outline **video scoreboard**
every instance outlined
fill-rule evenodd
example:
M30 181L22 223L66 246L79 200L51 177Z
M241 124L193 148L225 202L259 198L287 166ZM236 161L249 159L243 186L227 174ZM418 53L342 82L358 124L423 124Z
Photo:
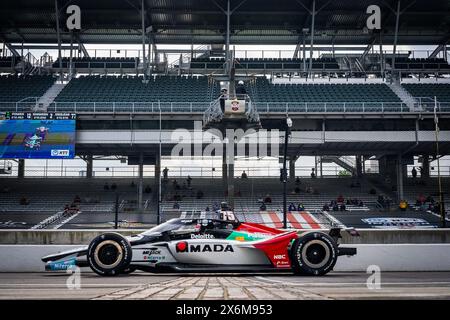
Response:
M70 159L75 157L76 121L76 114L72 113L42 113L20 112L4 112L0 114L0 159Z
M22 112L4 112L0 114L0 120L76 120L76 113L42 113Z

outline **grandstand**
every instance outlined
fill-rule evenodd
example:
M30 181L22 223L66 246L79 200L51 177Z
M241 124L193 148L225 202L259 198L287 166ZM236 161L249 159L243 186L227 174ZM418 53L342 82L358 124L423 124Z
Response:
M12 164L13 170L3 170L0 176L0 221L19 219L28 228L56 228L109 227L116 209L123 219L147 226L156 223L158 213L165 219L197 213L203 216L219 202L228 201L241 219L279 226L283 210L283 184L279 178L284 159L288 162L287 204L303 204L305 211L291 210L288 223L293 228L326 227L336 222L332 215L378 216L395 215L400 199L410 202L409 212L416 212L415 201L419 193L439 199L435 166L440 159L442 167L444 199L448 202L448 156L450 152L450 86L448 1L415 1L396 12L397 1L270 1L245 0L237 5L232 1L117 1L57 1L61 8L55 13L54 2L35 0L29 9L13 3L0 3L0 27L3 46L0 59L0 113L23 112L62 114L76 113L75 159L63 159L54 175L48 175L48 164L31 171L33 161L27 157L1 160ZM217 131L201 141L196 140L199 129L214 128L221 133L230 128L249 128L211 116L214 107L221 107L220 100L241 100L257 124L248 127L276 132L278 152L275 156L237 156L232 160L256 162L269 159L276 165L261 173L256 169L242 180L237 168L217 153L207 157L199 174L188 166L200 156L195 154L181 158L171 154L180 141L171 137L176 129L182 129L182 137L193 136L191 152L208 150L215 139L221 140ZM79 5L82 11L82 31L71 31L56 24L66 20L64 12L69 3ZM10 146L25 144L31 134L17 131L0 135L0 155ZM383 14L381 31L366 28L367 5L379 5ZM104 175L107 170L94 169L99 161L110 161L107 168L117 165L129 167L123 175ZM324 207L342 196L346 205L344 212L325 212ZM171 175L163 180L162 169L171 160L178 161ZM68 214L64 208L78 196L77 214ZM410 166L422 167L420 177L411 181ZM66 174L72 162L82 162L69 178ZM380 196L392 199L392 208L380 203ZM436 116L440 128L437 151L435 124ZM191 187L181 186L189 174L193 179ZM283 143L287 130L291 132L283 155ZM117 186L114 191L104 189L105 184ZM286 128L286 117L292 119L292 127ZM312 15L313 2L320 9ZM180 183L179 189L173 186L173 178ZM204 164L218 159L222 164ZM152 192L144 192L146 186L151 186ZM268 195L271 201L261 205ZM225 87L229 93L220 96ZM429 213L435 224L435 213ZM302 183L294 182L299 175Z

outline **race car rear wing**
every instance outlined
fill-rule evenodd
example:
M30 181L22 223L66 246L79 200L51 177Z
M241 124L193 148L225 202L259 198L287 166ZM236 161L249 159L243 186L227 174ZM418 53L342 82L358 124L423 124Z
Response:
M345 231L351 235L352 237L356 236L360 236L356 229L352 228L331 228L329 232L330 237L332 237L336 242L339 246L339 239L342 238L341 231ZM338 247L338 256L342 256L344 255L348 256L352 256L357 254L357 250L356 248L344 247Z

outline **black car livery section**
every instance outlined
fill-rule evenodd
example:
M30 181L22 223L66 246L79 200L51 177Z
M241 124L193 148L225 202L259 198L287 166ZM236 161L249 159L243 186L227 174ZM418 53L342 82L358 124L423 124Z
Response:
M233 247L230 245L214 244L215 245L204 244L206 245L198 244L190 244L187 242L180 242L176 244L176 252L181 252L179 253L186 252L234 252Z
M334 228L328 231L308 230L281 230L254 223L215 219L172 219L140 234L126 237L116 233L105 233L94 238L87 246L42 257L46 270L51 271L64 270L75 267L89 267L96 273L103 276L113 276L130 273L136 270L146 271L155 273L174 272L234 272L232 273L291 271L295 274L321 276L332 270L338 258L345 255L351 256L356 254L356 248L341 247L339 243L342 229ZM355 229L346 229L353 236L359 236Z

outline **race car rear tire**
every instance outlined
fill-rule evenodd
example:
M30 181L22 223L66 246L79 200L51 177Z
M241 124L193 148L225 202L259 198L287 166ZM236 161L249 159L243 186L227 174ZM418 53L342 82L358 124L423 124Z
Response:
M295 274L299 275L320 276L325 274L332 270L337 260L338 254L338 250L336 242L327 234L320 232L312 232L306 234L300 238L296 239L292 247L291 254L292 267Z
M98 274L104 276L114 276L123 273L123 271L127 270L132 258L132 249L128 240L121 235L116 233L105 233L94 238L89 245L87 255L88 264L93 271Z

